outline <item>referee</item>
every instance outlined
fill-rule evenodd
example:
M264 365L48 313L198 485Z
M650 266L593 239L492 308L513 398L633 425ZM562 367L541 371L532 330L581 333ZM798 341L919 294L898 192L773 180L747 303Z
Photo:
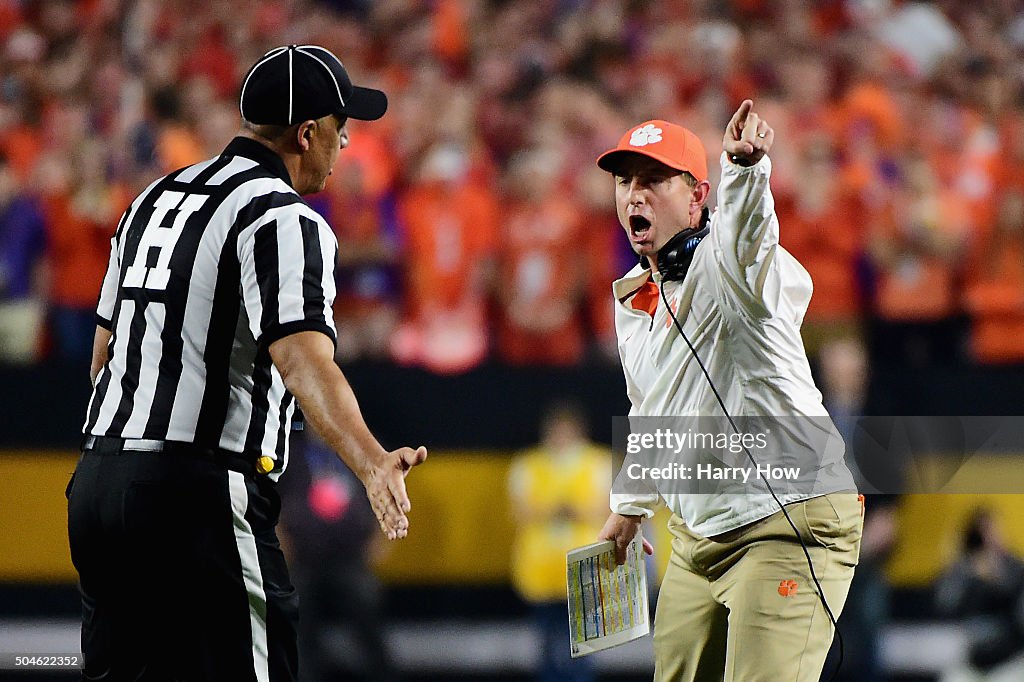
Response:
M290 45L269 51L247 72L240 93L241 131L218 157L178 170L154 182L129 206L116 229L99 302L91 375L94 387L84 428L83 453L68 488L70 553L81 580L84 680L188 680L276 682L295 679L297 600L275 532L280 504L274 485L288 463L288 431L298 403L310 423L362 481L381 527L390 540L407 535L410 504L403 479L408 470L426 458L425 448L386 451L367 429L352 391L333 359L336 334L332 317L337 242L331 228L300 196L322 190L341 149L348 145L347 119L376 120L386 112L387 99L381 91L353 86L339 59L323 47Z

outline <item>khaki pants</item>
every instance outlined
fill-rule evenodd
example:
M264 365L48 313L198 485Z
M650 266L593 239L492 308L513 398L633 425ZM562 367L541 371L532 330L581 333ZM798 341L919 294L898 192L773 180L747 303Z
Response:
M674 537L669 565L659 596L654 630L655 682L817 682L835 631L816 593L801 546L781 511L769 517L711 539L694 534L674 515L668 525ZM803 537L832 613L838 618L843 607L859 556L863 507L857 493L835 493L787 505L787 511Z

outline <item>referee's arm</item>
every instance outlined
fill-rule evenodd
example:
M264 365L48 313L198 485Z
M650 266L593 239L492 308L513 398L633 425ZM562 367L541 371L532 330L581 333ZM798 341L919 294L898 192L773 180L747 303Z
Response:
M265 346L287 389L297 400L310 424L361 480L382 529L390 540L407 535L410 503L405 487L404 474L427 457L426 449L403 448L387 453L366 427L355 398L339 367L334 363L334 341L336 337L333 320L334 268L337 258L337 241L332 231L318 215L299 201L269 212L240 233L238 245L242 291L251 330L259 346Z
M408 530L407 513L411 507L403 478L410 468L424 461L427 455L426 448L402 448L389 453L379 443L365 424L355 396L342 372L334 360L334 347L330 337L317 331L301 331L274 341L269 348L272 359L289 391L295 396L306 418L318 433L340 456L365 485L368 496L383 530L390 539L405 537Z
M119 257L117 239L124 224L127 216L127 210L122 217L116 230L110 241L111 248L106 271L101 286L96 312L97 329L94 340L90 371L91 384L95 385L98 375L109 358L109 351L108 347L112 334L112 320L115 306L119 275Z
M111 331L101 326L97 326L96 332L94 338L90 371L90 380L92 385L95 385L98 376L104 365L109 358L108 345L112 335Z

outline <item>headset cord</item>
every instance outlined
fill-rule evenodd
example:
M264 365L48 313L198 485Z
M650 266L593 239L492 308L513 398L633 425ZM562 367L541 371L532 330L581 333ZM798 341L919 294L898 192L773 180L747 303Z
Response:
M842 635L839 631L837 621L826 599L823 589L815 571L809 550L800 533L785 507L766 478L758 476L764 483L772 497L781 510L799 542L807 562L808 567L819 598L828 616L835 631L838 644L838 662L828 682L833 682L842 666L844 655L844 648ZM731 426L737 435L742 435L733 418L729 412L708 371L696 350L686 334L668 302L664 286L664 279L659 283L659 290L667 311L684 341L691 351L693 355ZM749 460L757 470L758 465L748 447L740 442Z

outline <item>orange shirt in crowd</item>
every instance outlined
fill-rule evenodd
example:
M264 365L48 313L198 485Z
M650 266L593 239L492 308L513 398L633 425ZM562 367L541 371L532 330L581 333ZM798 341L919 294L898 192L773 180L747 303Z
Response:
M354 134L350 134L350 143L339 156L332 177L328 177L327 192L335 194L343 194L346 190L340 186L335 177L349 170L358 174L360 182L360 191L373 196L381 196L391 188L398 172L397 163L385 135L381 132L384 127L361 126Z
M807 144L824 135L835 145L840 146L844 141L843 123L847 112L840 106L831 102L824 102L819 106L803 108L789 107L780 107L779 112L785 119L787 135L786 140L788 145L792 146L795 151L801 151Z
M497 231L496 225L497 205L493 192L486 187L477 185L444 185L440 183L426 183L409 189L400 200L399 214L403 228L404 251L407 262L407 301L414 316L421 315L434 308L457 308L468 299L483 299L484 291L481 268L494 256Z
M813 213L801 209L797 198L779 197L776 207L780 223L780 244L798 259L811 276L813 284L813 293L805 318L810 321L852 320L860 317L862 304L857 285L857 261L865 245L868 228L862 203L850 196L829 201L820 212Z
M6 1L0 1L0 40L5 40L22 22L21 3L14 0L8 0Z
M1024 158L1011 157L1000 160L995 169L995 180L997 188L997 197L1011 191L1024 192ZM1024 135L1024 125L1020 130L1020 134ZM993 206L998 205L998 201L993 200Z
M511 207L503 224L498 285L498 297L502 304L498 343L500 353L505 360L514 364L543 364L566 365L581 361L584 350L584 330L581 318L581 302L586 288L584 244L579 213L561 198L552 197L540 203L519 202Z
M129 202L126 194L121 189L112 189L111 220L99 222L81 215L75 210L73 198L65 193L49 196L44 201L45 213L47 225L50 262L52 266L51 299L57 305L79 309L95 308L110 255L110 239L116 228L118 218Z
M0 134L0 150L5 155L21 181L29 181L42 149L40 138L38 131L27 125L20 125Z
M438 373L454 373L468 370L483 361L487 351L486 280L495 253L497 204L493 192L485 185L429 182L410 188L400 200L399 212L403 233L406 268L406 315L393 338L391 352L397 361L404 364L420 364Z
M963 259L956 255L944 256L922 250L906 231L912 229L934 231L930 238L957 245L955 249L962 254L969 235L968 211L957 196L947 192L939 195L934 219L927 224L913 227L900 223L901 219L892 211L876 225L874 239L892 250L890 256L878 264L876 309L881 318L897 321L935 321L955 315L960 309L960 292L958 284L958 268Z
M433 16L433 44L435 53L444 61L451 64L457 64L464 60L468 51L468 36L465 13L460 0L440 0L434 3Z
M157 155L161 169L165 174L176 170L205 160L206 156L203 148L194 132L190 128L179 124L167 123L160 127L157 142Z
M587 295L587 314L592 337L615 344L614 313L610 291L610 283L621 277L623 273L618 256L620 241L624 239L621 228L616 217L609 211L592 212L586 211L582 220L584 247L586 253Z
M956 126L959 131L956 143L929 138L927 134L922 135L922 143L930 165L943 185L953 189L961 198L969 214L970 225L979 233L987 233L993 224L995 207L994 194L1001 176L1003 149L999 142L996 129L990 126L977 114L962 107L955 111Z
M1020 239L994 241L971 270L977 274L968 288L966 298L967 307L973 318L971 345L974 356L979 362L987 363L1024 362L1024 246Z
M846 135L852 135L855 139L867 133L884 149L897 149L903 142L903 121L900 109L891 90L880 83L869 81L861 81L850 88L842 103L842 127Z
M216 26L206 30L191 53L186 56L181 65L179 78L183 81L196 76L207 77L221 98L228 99L236 95L238 88L238 71L235 52L227 47L223 29Z

